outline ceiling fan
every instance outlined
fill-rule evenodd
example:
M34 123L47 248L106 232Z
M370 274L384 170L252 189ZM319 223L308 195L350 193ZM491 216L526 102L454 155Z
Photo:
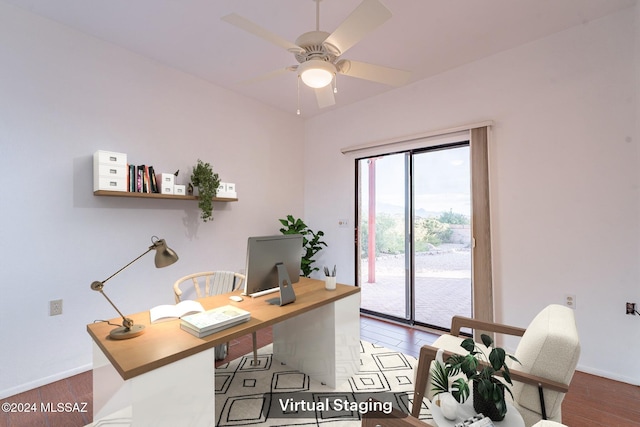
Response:
M272 32L235 13L224 16L222 20L285 49L294 54L298 64L279 69L249 81L254 82L264 80L286 72L295 71L304 84L314 89L319 107L324 108L335 104L335 75L340 74L394 86L401 86L408 82L410 72L341 58L346 51L356 44L366 35L391 18L392 14L379 0L364 0L331 34L320 30L319 20L320 0L314 0L316 4L316 29L301 35L292 43Z

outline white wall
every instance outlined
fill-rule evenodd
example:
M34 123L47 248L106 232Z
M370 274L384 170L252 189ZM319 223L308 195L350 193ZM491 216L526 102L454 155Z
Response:
M623 314L626 300L640 302L640 176L638 118L639 53L637 49L638 7L622 12L470 64L367 101L319 116L305 122L305 217L314 228L326 230L329 249L319 261L320 265L338 263L339 281L354 283L353 231L337 228L338 217L354 221L354 159L341 154L339 148L487 120L495 121L491 136L490 165L496 320L524 327L546 304L563 302L564 294L576 294L576 315L583 349L579 369L640 385L640 368L633 357L616 357L640 352L640 318ZM516 344L508 340L507 348Z
M172 281L185 274L208 269L243 270L248 235L278 233L279 219L290 213L301 217L303 204L302 163L302 122L298 119L123 50L0 2L0 169L5 179L0 212L0 264L2 296L0 300L0 398L91 368L91 342L85 324L117 315L104 298L88 288L93 280L102 280L148 248L152 234L163 237L180 256L180 262L160 271L154 268L151 253L109 282L104 290L124 313L139 312L161 303L172 303ZM184 184L198 158L210 162L223 180L237 183L239 203L215 203L214 222L202 223L195 201L149 200L94 197L92 193L92 155L98 148L127 153L132 163L153 165L159 173L180 170L179 179ZM48 317L48 300L63 299L64 315ZM284 158L290 159L287 168L273 167Z

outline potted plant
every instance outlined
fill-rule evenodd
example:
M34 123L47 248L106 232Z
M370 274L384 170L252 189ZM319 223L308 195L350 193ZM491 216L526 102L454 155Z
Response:
M462 378L457 379L452 387L451 393L458 402L463 403L470 394L469 381L473 386L473 405L476 412L481 413L495 421L503 420L507 411L505 397L505 391L512 395L511 391L507 385L512 385L510 372L506 363L507 357L519 363L515 357L506 353L504 349L495 346L492 338L488 335L482 333L481 338L482 342L486 347L491 349L488 357L472 338L465 339L460 345L470 353L463 355L455 354L449 357L443 367L436 368L434 377L439 379L431 381L434 386L438 384L441 389L445 383L448 387L448 377L457 375L461 373L466 376L466 381ZM504 383L500 378L504 378Z
M205 223L206 222L213 219L212 213L213 209L213 199L216 195L220 182L218 174L213 172L211 165L209 163L205 163L198 159L197 164L194 168L190 178L193 185L198 188L198 205L202 212L201 217Z
M323 231L315 232L311 229L300 219L296 219L291 215L287 215L286 219L279 219L280 223L285 227L279 229L282 234L301 234L303 237L303 248L304 252L301 259L301 268L302 276L306 277L310 277L311 273L320 269L317 267L313 267L312 265L315 261L313 258L320 250L327 246L325 242L321 240L321 237L325 235Z

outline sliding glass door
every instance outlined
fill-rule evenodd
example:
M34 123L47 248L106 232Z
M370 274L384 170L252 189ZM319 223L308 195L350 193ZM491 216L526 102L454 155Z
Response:
M467 142L457 144L360 159L357 162L358 231L357 248L359 255L357 270L357 282L362 288L362 311L405 322L445 329L449 327L453 314L471 316L470 178L469 147Z

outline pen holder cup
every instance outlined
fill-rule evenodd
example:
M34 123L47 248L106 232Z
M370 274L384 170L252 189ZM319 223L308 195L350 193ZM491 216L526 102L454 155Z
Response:
M336 288L336 277L334 276L326 276L325 279L325 289L328 290L335 290Z

